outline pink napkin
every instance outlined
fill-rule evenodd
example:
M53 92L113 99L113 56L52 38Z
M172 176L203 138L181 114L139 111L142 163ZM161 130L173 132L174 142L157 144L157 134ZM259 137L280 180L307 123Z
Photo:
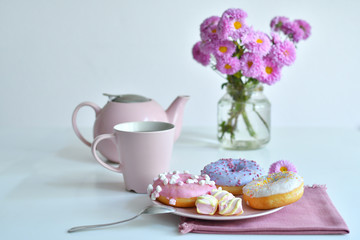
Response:
M186 218L182 218L179 228L180 233L187 233L191 232L195 233L232 234L251 234L294 235L317 234L348 234L349 230L345 222L331 201L326 191L326 186L322 185L305 186L304 195L300 200L292 204L287 206L275 213L259 217L247 219L231 221L219 221L201 220Z

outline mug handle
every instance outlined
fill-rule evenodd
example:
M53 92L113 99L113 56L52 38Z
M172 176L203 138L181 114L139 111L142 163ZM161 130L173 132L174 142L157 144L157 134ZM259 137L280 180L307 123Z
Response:
M75 109L72 116L72 125L75 133L83 143L90 147L91 145L91 143L84 138L80 132L77 126L76 120L78 111L79 111L81 107L88 106L92 108L95 112L96 116L97 116L101 109L99 106L91 102L82 102L84 103L80 103Z
M91 146L91 150L94 157L102 166L112 171L122 173L122 165L123 164L119 163L118 167L114 167L104 162L98 155L96 149L97 151L97 146L102 140L109 139L115 142L115 134L113 133L111 134L106 134L98 135L94 140Z

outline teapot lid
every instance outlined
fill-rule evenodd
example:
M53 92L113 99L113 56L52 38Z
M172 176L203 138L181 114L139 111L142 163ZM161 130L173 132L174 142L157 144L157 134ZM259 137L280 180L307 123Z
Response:
M151 99L139 95L131 94L117 95L104 93L103 95L106 96L108 96L110 101L112 102L129 103L146 102L151 101Z

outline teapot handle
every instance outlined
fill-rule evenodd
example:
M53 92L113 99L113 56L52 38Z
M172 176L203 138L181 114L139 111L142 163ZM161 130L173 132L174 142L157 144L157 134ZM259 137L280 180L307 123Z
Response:
M79 130L77 126L76 120L78 112L83 106L88 106L94 109L96 116L97 116L101 109L99 106L91 102L82 102L84 103L80 103L75 109L72 116L72 125L75 133L83 143L90 147L91 146L91 142L87 141L82 135Z

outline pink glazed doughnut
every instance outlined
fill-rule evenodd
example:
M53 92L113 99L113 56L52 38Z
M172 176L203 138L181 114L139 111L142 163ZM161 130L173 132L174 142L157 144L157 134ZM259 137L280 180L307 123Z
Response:
M173 171L175 172L159 174L157 178L154 179L153 184L149 184L148 189L147 189L151 199L156 200L164 204L177 207L195 207L195 203L198 197L205 194L210 194L211 190L216 189L215 182L210 180L209 176L205 175L195 175L191 174L186 171L184 173L180 173L177 171Z

